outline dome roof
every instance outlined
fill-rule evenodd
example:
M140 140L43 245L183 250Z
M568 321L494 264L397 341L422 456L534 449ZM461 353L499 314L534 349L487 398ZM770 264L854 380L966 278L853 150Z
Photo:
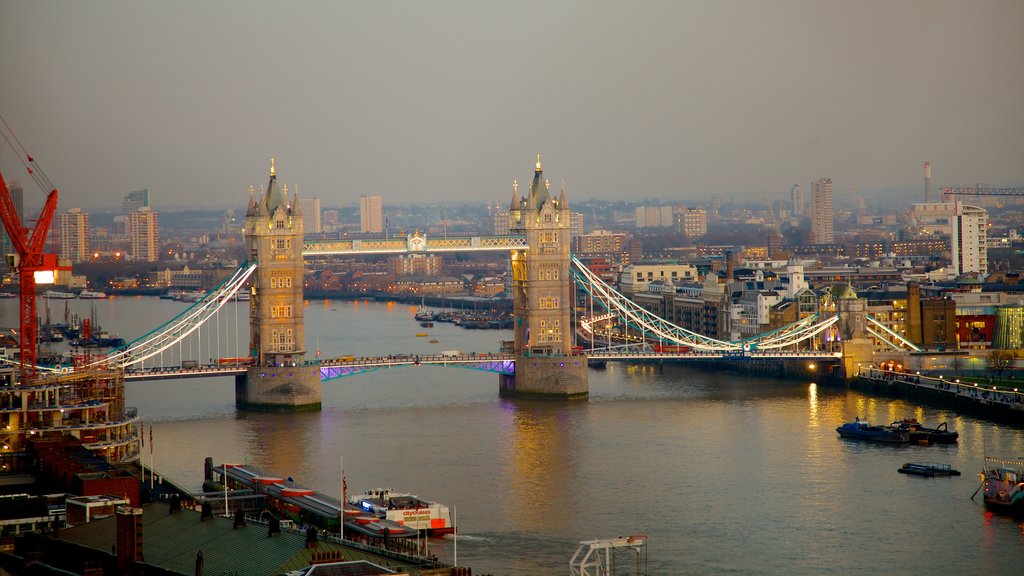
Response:
M833 297L837 300L854 300L858 298L856 292L849 284L843 283L837 283L832 285L830 290Z

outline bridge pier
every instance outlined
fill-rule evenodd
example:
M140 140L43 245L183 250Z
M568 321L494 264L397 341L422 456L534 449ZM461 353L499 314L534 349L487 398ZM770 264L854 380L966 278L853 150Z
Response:
M245 374L236 376L235 387L236 405L239 409L258 411L316 411L321 409L321 383L319 366L296 366L292 367L250 367Z
M515 362L516 366L514 375L499 375L499 393L501 397L512 398L574 399L587 399L589 395L587 359L583 355L562 356L530 356L516 355Z

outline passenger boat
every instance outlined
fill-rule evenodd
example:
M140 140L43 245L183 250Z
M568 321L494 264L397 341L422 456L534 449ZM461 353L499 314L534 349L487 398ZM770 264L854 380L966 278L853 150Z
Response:
M422 332L420 333L416 333L415 337L427 337L428 335L428 333Z
M1010 460L999 459L986 456L981 476L982 476L985 504L991 509L1018 512L1024 512L1024 459Z
M79 294L79 298L84 299L106 299L108 295L104 292L100 291L94 291L84 290Z
M889 426L872 426L865 420L861 420L858 416L853 423L845 423L836 428L837 433L844 438L872 441L875 442L897 444L905 444L910 442L910 431Z
M45 297L52 299L73 299L77 297L74 293L62 292L53 290L49 290L44 293Z
M928 477L943 476L957 476L961 475L960 471L953 469L950 464L932 463L906 463L897 471L901 473Z
M411 529L423 531L432 534L441 534L454 532L455 528L447 506L435 502L425 501L412 494L391 492L391 489L366 490L363 494L349 496L348 503L378 518L392 521Z
M910 433L910 442L928 444L932 443L949 444L957 443L958 439L958 431L949 431L947 422L943 422L935 428L927 428L915 418L908 418L894 422L892 426L896 428L908 430Z
M10 292L0 292L0 298L14 298L18 297L18 295Z

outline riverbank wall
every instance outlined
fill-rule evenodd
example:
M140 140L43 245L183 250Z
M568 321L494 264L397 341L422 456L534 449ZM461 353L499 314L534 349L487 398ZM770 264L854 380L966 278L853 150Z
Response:
M872 368L861 371L849 384L852 388L873 393L946 407L962 413L1011 424L1024 425L1024 392L1017 388L961 382L955 378L951 379L906 373L891 372Z

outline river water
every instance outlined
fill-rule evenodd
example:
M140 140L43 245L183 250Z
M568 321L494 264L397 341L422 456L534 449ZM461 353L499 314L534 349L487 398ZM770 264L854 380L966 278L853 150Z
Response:
M958 415L950 411L806 382L743 377L670 364L663 366L610 363L606 370L590 370L590 400L572 403L501 400L496 375L469 370L426 366L384 370L323 383L323 411L303 414L260 414L235 411L232 378L128 383L127 398L154 430L151 446L156 469L187 487L200 488L203 458L252 464L325 492L339 494L342 456L350 491L387 486L446 503L458 511L458 562L481 574L569 574L568 562L579 541L635 534L648 535L648 574L870 574L901 572L963 574L1013 574L1024 564L1024 522L986 512L979 499L972 500L984 454L1008 457L1024 456L1024 429ZM409 305L346 301L310 301L305 309L307 346L330 356L437 352L441 350L495 351L504 332L465 330L438 322L425 339ZM894 447L840 440L834 427L857 416L882 423L913 416L931 426L946 421L962 435L957 445ZM134 296L95 302L70 301L70 307L131 340L182 312L186 304ZM908 460L952 463L964 476L929 479L898 474L896 469ZM455 553L452 537L431 539L435 553L450 561ZM244 325L247 302L223 313L226 326ZM1 301L0 326L16 323L16 301ZM225 344L196 358L221 357L239 353Z

